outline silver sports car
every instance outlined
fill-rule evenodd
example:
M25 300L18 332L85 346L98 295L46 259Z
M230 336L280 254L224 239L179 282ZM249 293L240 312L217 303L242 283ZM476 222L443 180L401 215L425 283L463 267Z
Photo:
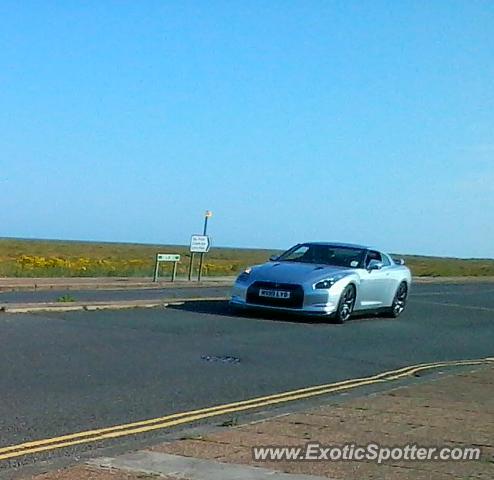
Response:
M269 262L245 269L237 278L233 288L230 305L235 308L258 308L317 315L331 316L339 323L345 322L354 312L373 311L384 311L388 316L396 317L404 310L411 283L411 273L402 260L395 261L388 254L369 247L338 243L315 243L311 242L296 245L279 256L272 256Z

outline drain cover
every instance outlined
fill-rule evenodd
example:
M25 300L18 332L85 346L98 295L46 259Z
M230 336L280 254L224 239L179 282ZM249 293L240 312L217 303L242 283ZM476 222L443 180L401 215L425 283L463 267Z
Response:
M201 359L208 362L217 362L222 363L237 364L240 362L240 358L234 356L228 355L202 355Z

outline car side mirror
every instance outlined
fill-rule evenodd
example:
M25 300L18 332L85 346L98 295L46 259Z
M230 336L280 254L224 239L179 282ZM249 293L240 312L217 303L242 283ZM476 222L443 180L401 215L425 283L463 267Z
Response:
M272 255L269 257L269 261L277 261L279 257L276 255Z
M379 270L383 267L383 263L380 261L375 259L371 259L367 267L367 270L370 271L375 270Z
M398 258L400 259L394 259L394 263L397 265L405 265L405 260L402 258Z

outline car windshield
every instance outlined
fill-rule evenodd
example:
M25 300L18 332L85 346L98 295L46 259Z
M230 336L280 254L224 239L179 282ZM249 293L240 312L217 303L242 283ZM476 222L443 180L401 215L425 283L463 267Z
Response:
M322 264L353 268L357 268L361 266L365 255L365 250L356 248L333 245L315 244L302 244L294 247L282 254L276 261L283 261L307 263Z

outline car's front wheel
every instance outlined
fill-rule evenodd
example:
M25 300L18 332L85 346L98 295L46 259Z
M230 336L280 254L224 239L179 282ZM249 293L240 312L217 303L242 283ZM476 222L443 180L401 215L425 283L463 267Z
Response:
M354 285L350 284L343 291L340 297L337 309L334 315L334 319L336 323L343 323L347 321L350 317L353 311L355 305L356 295L356 290Z
M399 286L394 297L393 302L388 312L388 316L393 318L397 318L404 310L406 306L408 295L408 285L406 281L402 281Z

